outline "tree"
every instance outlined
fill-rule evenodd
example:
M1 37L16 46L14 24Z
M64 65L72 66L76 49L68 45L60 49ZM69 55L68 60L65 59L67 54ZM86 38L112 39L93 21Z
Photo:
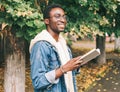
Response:
M4 35L3 37L4 33L2 33L2 25L0 25L0 64L2 64L4 60Z
M115 48L114 48L116 52L120 52L120 37L119 37L115 39Z
M116 27L115 34L117 38L115 40L115 51L120 52L120 27L119 29L120 21L120 4L117 9L117 14L115 18L115 24L114 24Z
M32 38L39 32L44 28L43 23L41 20L42 14L39 13L38 9L35 8L34 3L32 0L31 1L19 0L2 0L0 4L0 24L6 24L0 33L2 34L6 33L6 35L3 35L5 39L5 43L4 47L5 47L4 53L5 57L5 64L4 89L5 92L25 92L25 55L25 43L23 43L27 40L28 44L31 39Z

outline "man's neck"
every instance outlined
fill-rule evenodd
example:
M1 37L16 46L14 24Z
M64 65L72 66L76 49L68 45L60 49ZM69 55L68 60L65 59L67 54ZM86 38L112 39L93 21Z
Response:
M52 31L48 30L47 30L57 42L59 38L59 33L56 33Z

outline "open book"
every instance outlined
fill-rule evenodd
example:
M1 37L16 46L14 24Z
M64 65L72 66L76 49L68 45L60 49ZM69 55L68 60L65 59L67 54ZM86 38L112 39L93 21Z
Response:
M93 49L91 50L79 58L81 59L79 60L82 60L82 62L80 61L81 65L87 64L86 63L100 55L100 49Z

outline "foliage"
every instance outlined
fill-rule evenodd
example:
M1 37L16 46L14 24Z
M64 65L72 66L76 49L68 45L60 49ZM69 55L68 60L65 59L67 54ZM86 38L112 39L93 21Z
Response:
M27 1L23 0L2 0L0 4L0 24L6 23L5 24L10 27L11 27L11 33L12 31L15 35L16 34L17 37L23 37L27 40L29 41L32 38L45 27L44 26L42 19L42 15L34 5L33 1L31 0L32 1L28 0L30 1L25 0ZM5 27L6 29L6 26Z
M120 30L120 28L118 25L117 27L119 20L118 22L119 12L119 5L120 1L118 0L61 0L63 1L57 0L49 0L49 3L58 3L62 5L67 13L68 19L69 21L67 30L69 30L73 32L79 36L80 37L84 38L84 36L94 35L98 34L98 35L102 36L102 33L106 33L106 32L110 35L114 32L116 34L119 32L116 30Z
M115 17L115 22L116 30L114 30L115 32L115 34L117 37L120 36L120 25L119 27L120 23L120 2L119 5L117 9L117 13Z
M107 32L110 36L113 32L117 36L119 36L120 34L119 29L120 31L120 17L119 19L120 13L120 1L118 0L28 0L30 1L24 0L2 0L0 4L0 15L1 19L0 20L0 24L5 23L11 27L12 27L12 31L13 29L17 36L18 37L23 37L28 40L29 40L33 37L45 27L42 20L42 12L47 5L53 3L57 3L62 5L65 10L68 17L68 23L65 32L67 32L69 31L71 35L72 34L76 35L78 37L83 38L86 36L91 38L98 34L99 35L101 36L104 35L102 34Z

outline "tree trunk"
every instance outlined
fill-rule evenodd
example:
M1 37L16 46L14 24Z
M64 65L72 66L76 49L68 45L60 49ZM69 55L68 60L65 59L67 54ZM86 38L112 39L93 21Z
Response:
M0 37L0 64L2 64L4 60L4 39L1 35Z
M115 51L119 51L120 53L120 37L119 37L115 39L115 49L114 47Z
M106 59L105 46L105 36L98 36L97 34L96 39L96 48L99 48L100 49L101 55L96 58L98 59L96 59L98 63L98 64L102 65L102 64L106 63Z
M16 38L12 33L8 31L8 36L7 34L5 49L6 47L5 52L5 66L4 81L4 92L25 92L25 51L24 40L19 38Z

